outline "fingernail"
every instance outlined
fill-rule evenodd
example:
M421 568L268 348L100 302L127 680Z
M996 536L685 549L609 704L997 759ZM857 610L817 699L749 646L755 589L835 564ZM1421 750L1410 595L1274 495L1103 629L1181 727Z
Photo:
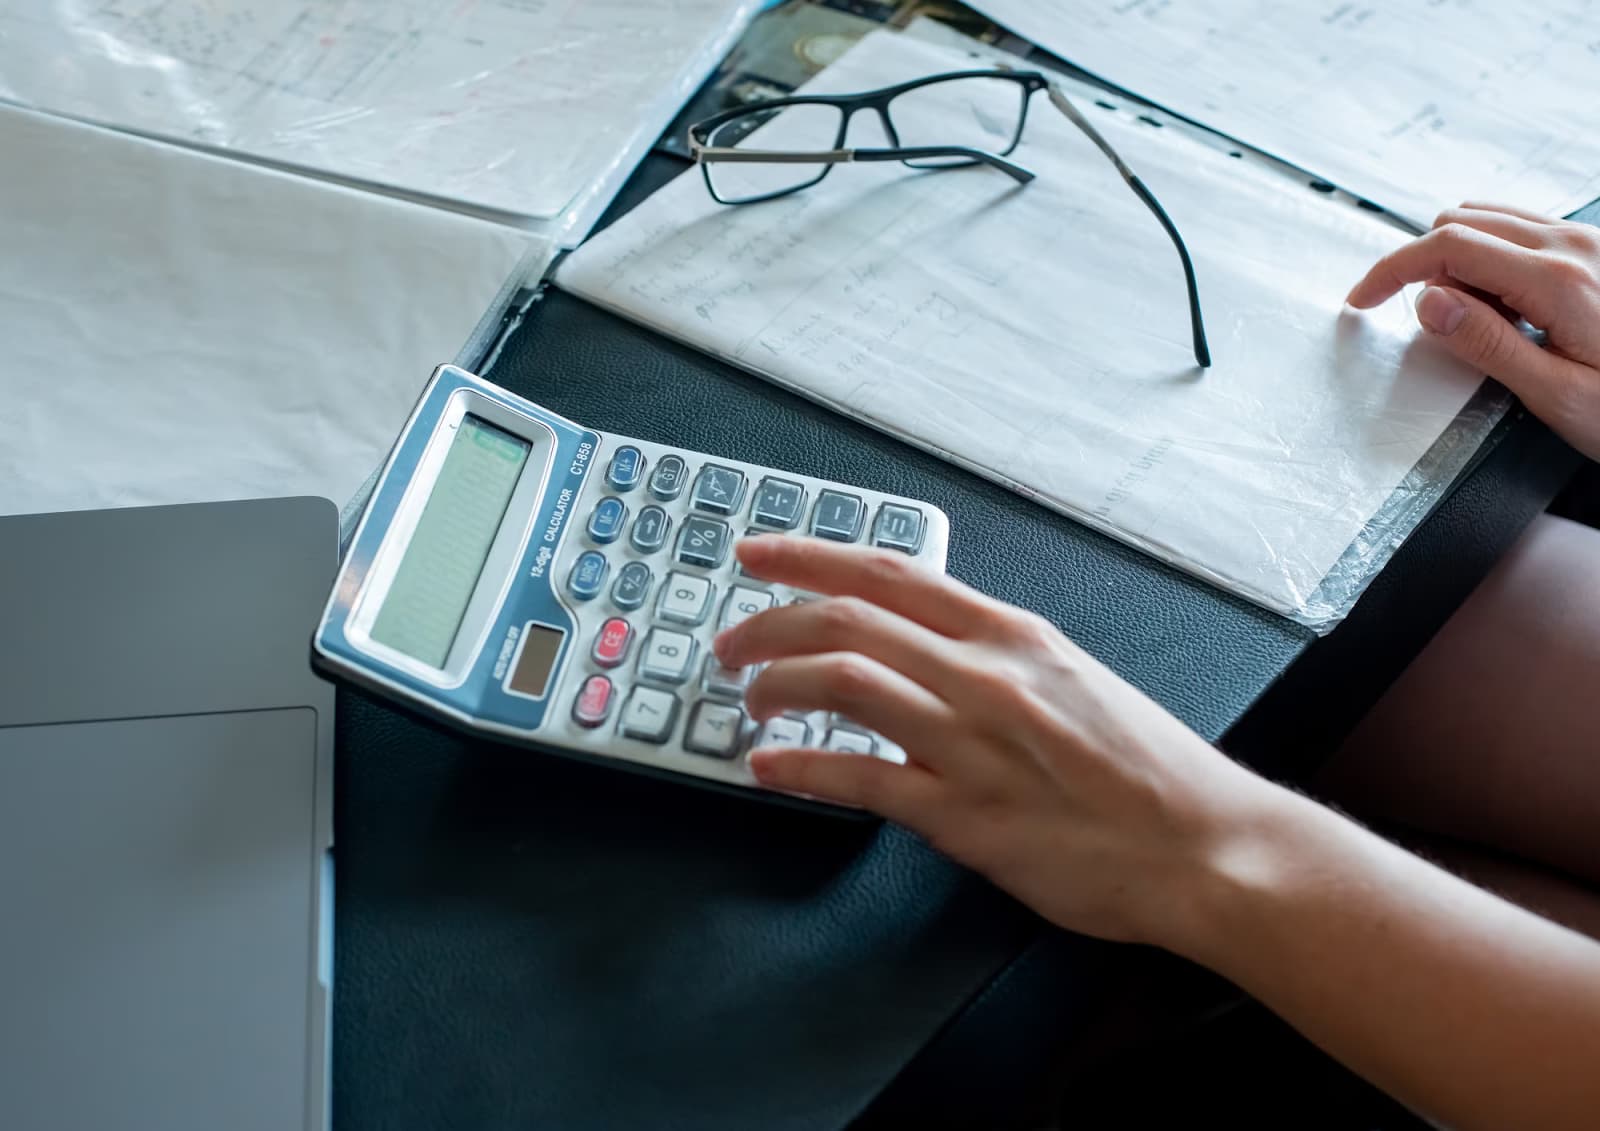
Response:
M1423 326L1433 333L1443 336L1449 336L1457 330L1467 313L1466 306L1450 292L1442 288L1430 286L1424 289L1418 298L1416 305L1417 314Z

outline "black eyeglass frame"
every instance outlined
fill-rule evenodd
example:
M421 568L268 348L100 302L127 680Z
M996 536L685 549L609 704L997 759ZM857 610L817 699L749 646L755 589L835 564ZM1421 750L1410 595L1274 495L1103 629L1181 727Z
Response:
M898 161L931 171L986 164L1023 185L1035 180L1036 174L1008 159L1022 139L1033 94L1045 89L1052 104L1101 150L1131 189L1157 219L1178 252L1185 277L1195 361L1203 369L1211 365L1193 262L1179 231L1152 192L1058 86L1040 72L1001 68L945 72L858 94L832 95L795 95L732 108L690 126L688 142L691 156L700 166L708 192L719 203L735 206L775 200L811 188L841 163ZM1016 131L1004 149L994 152L963 146L902 146L888 108L896 96L931 85L972 78L1001 79L1018 84L1020 105ZM744 117L804 105L824 105L841 111L839 126L831 149L811 151L767 150L711 145L711 138L720 127ZM712 163L822 164L823 168L811 180L768 193L728 201L718 193L709 169ZM874 111L892 145L888 147L847 147L845 143L853 116L860 111ZM940 161L933 165L916 164L922 161Z

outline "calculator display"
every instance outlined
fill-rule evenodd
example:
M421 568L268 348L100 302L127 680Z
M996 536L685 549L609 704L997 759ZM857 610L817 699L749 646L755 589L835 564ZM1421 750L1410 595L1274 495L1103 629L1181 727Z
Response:
M461 420L391 584L371 628L372 639L438 669L445 664L530 451L530 443L468 413Z

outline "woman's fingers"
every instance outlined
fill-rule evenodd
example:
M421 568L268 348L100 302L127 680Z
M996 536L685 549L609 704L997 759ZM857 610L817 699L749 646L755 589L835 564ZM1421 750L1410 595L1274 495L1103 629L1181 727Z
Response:
M963 677L952 654L957 646L954 642L914 622L855 597L827 599L769 610L719 634L715 643L716 654L725 667L735 669L794 656L852 651L880 662L948 701Z
M760 722L786 712L832 711L893 740L914 760L937 767L945 753L946 745L957 732L958 717L945 702L902 674L857 653L837 652L778 660L758 675L746 692L746 704L752 716Z
M1438 229L1454 224L1484 232L1525 248L1538 249L1550 246L1559 232L1549 221L1537 221L1524 215L1463 205L1443 212L1434 221L1433 228Z
M1418 317L1426 330L1454 355L1488 375L1498 379L1519 396L1531 412L1559 429L1575 400L1574 392L1593 379L1593 373L1582 365L1541 348L1523 334L1497 310L1483 300L1454 287L1431 285L1420 294L1417 304Z
M778 790L865 809L913 829L921 829L937 802L940 784L936 778L916 765L897 765L875 757L807 749L769 749L752 751L749 761L752 772L763 785Z
M1551 285L1538 253L1484 232L1458 225L1446 225L1404 245L1380 259L1347 295L1347 301L1356 308L1372 308L1400 291L1404 286L1442 275L1502 297L1512 306L1533 317L1544 304L1540 300Z
M946 576L929 570L902 554L834 544L823 539L765 535L741 540L735 551L745 569L755 576L815 593L859 597L946 636L961 637L978 632L1005 607Z
M1495 212L1549 226L1556 222L1550 217L1536 211L1498 202L1467 201L1458 206L1462 209L1485 212Z

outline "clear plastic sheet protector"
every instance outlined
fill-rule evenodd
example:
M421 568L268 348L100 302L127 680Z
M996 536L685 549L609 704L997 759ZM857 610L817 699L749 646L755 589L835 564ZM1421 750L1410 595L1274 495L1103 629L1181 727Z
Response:
M1175 252L1156 222L1087 139L1037 95L1016 160L1039 175L1025 188L986 168L932 172L885 164L843 165L812 189L778 201L732 209L713 202L697 174L683 176L575 252L557 272L562 287L926 449L1319 632L1332 628L1479 450L1508 405L1506 395L1419 335L1409 292L1368 313L1345 309L1342 297L1377 257L1409 238L1398 226L1341 195L1311 191L1304 175L1134 104L1067 80L1066 88L1167 207L1194 255L1215 363L1207 372L1193 366L1183 280ZM850 92L973 64L973 55L884 30L870 35L807 89ZM787 117L780 115L745 143L782 148ZM993 532L954 529L952 539L993 537ZM952 85L946 114L966 113ZM852 144L882 144L864 132Z
M642 155L762 5L755 0L480 0L327 0L32 0L0 7L0 99L478 212L497 219L536 222L561 245L582 239Z

